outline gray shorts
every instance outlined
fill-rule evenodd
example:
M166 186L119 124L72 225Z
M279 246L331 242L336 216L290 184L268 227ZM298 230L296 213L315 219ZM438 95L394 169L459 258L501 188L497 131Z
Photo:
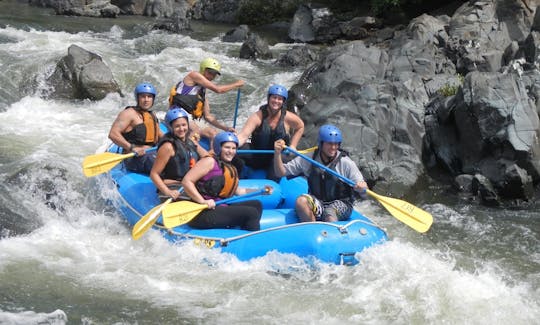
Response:
M327 202L323 202L318 199L314 196L310 194L302 194L307 200L309 205L313 212L315 216L317 221L324 221L337 220L341 221L348 220L352 212L353 208L352 203L346 201L340 200L336 200Z

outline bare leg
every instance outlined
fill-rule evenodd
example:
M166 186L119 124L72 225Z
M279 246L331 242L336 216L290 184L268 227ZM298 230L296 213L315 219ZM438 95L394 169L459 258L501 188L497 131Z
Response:
M202 137L205 137L209 139L210 148L213 148L213 138L217 135L218 131L215 128L211 127L207 127L203 129L202 129L200 134L201 134Z
M314 222L316 219L314 214L305 196L299 196L296 201L295 205L296 211L299 217L301 223L302 222Z

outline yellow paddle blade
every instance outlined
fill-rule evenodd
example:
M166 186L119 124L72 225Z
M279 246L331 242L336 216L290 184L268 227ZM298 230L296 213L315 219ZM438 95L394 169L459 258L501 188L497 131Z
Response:
M368 190L367 193L368 194L380 202L387 210L391 214L397 219L419 232L422 233L426 232L431 226L433 222L433 218L431 214L405 201L380 195Z
M180 201L168 205L162 212L163 216L163 222L166 228L173 228L187 223L197 216L200 212L208 207L207 205L203 204L199 204L194 202L188 201Z
M298 152L303 154L307 153L312 152L318 149L318 146L316 146L302 150L298 150Z
M135 154L133 153L125 154L121 154L106 152L104 153L96 154L85 157L82 164L83 168L83 172L86 177L90 177L104 173L108 171L118 164L121 161L127 158L133 157Z
M137 241L142 235L152 227L164 208L173 200L170 198L161 204L156 206L152 209L139 220L134 226L132 230L132 238Z

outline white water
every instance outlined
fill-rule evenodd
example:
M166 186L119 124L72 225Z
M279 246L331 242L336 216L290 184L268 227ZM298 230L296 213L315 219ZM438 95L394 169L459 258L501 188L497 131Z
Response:
M435 223L428 236L418 234L390 216L373 201L364 202L357 208L387 228L392 241L363 252L359 266L351 267L317 264L313 268L292 255L273 254L248 262L240 262L231 257L190 245L172 245L151 230L138 241L131 240L130 230L113 208L115 188L104 179L86 179L81 172L81 160L105 143L109 127L118 112L133 102L132 89L141 80L151 81L158 89L157 109L164 111L168 89L204 57L213 56L222 62L223 74L219 83L243 78L248 83L242 93L238 125L265 100L265 89L274 82L291 87L303 71L281 70L271 66L271 62L255 63L235 58L241 44L222 44L216 37L209 41L198 41L186 36L153 32L137 38L124 38L125 30L116 26L104 33L81 32L74 33L28 30L12 27L0 28L0 39L12 40L0 44L1 87L0 92L0 169L2 213L0 238L0 324L57 323L109 324L114 323L201 323L218 324L251 323L274 324L290 323L345 324L538 324L540 317L539 266L538 215L529 211L530 222L505 224L505 220L495 220L467 207L453 208L440 204L421 206L434 213ZM46 100L39 97L48 90L44 80L72 43L103 56L126 96L112 95L99 102ZM213 109L219 117L232 124L236 92L223 95L210 95ZM20 226L18 234L8 228L10 221ZM36 89L24 90L34 79L38 81ZM285 50L288 45L278 43L273 50Z

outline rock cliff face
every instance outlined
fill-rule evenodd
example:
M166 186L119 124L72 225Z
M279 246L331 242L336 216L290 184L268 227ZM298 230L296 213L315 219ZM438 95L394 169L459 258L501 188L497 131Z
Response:
M407 28L393 31L393 37L382 42L355 41L334 47L303 76L302 82L293 87L303 103L300 113L306 124L306 138L313 142L318 127L325 123L333 123L343 128L346 148L352 149L353 155L370 183L398 196L416 183L420 176L432 169L444 170L451 176L455 177L460 189L468 189L481 196L485 204L499 204L501 199L530 199L539 180L540 158L538 103L539 76L538 65L536 5L530 2L493 0L467 3L460 7L452 17L422 15L411 21Z

